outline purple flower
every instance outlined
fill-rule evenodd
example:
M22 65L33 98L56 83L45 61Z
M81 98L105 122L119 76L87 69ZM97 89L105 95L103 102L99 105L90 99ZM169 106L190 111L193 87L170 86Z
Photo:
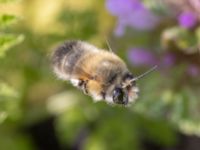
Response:
M129 50L128 53L128 58L129 60L132 64L137 66L138 65L151 65L151 66L156 64L157 63L157 59L156 58L151 52L144 49L138 48L133 48Z
M118 17L118 24L115 30L115 34L118 36L122 36L124 33L125 29L127 26L130 27L140 30L149 30L154 28L157 24L159 20L160 19L156 16L142 4L140 0L107 0L106 2L106 6L108 10L109 10L111 14Z
M121 22L119 23L118 23L117 27L115 28L115 32L114 30L116 36L120 37L124 34L125 30L125 25Z
M165 55L164 56L161 61L162 66L164 67L168 67L172 66L175 62L175 56L173 54L169 53Z
M140 0L107 0L106 2L106 6L110 13L115 16L121 16L125 17L126 15L130 15L134 10L142 8L143 6L140 2Z
M192 28L195 24L196 26L197 20L197 16L192 12L186 11L188 12L185 12L181 13L179 17L178 16L178 20L180 25L181 26L185 28Z
M144 8L140 8L142 9L135 10L134 13L133 13L127 17L123 18L120 18L119 22L121 21L125 22L126 25L133 28L140 30L150 30L154 28L158 21L158 18L155 16L148 10Z
M191 76L195 77L199 75L200 71L199 67L195 65L190 65L187 70L188 74Z

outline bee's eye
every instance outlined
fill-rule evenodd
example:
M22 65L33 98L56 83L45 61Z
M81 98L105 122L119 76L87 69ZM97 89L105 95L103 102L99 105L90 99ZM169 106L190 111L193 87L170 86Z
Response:
M116 87L113 93L113 101L118 103L123 102L123 97L124 95L122 89L117 87L117 89Z

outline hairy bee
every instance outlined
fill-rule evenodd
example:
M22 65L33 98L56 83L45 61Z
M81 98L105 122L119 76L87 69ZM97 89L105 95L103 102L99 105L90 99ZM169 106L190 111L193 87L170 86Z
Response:
M52 57L53 70L58 77L64 80L68 80L76 87L82 90L85 94L89 95L96 101L105 100L109 103L113 103L126 105L135 100L138 96L139 89L136 85L136 80L143 76L154 69L154 68L150 70L142 75L138 77L134 77L128 69L126 65L118 56L111 52L106 50L100 49L86 42L76 40L72 41L68 41L63 44L56 49L53 54Z

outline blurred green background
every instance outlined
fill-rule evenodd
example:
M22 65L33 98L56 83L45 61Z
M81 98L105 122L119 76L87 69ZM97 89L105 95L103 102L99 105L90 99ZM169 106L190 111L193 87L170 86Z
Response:
M132 0L119 1L108 0L103 1L81 0L20 0L0 0L0 150L49 150L53 149L96 150L142 150L169 149L194 150L199 148L200 124L200 52L199 48L200 40L199 12L200 6L199 1L191 0L189 6L186 0L179 2L174 2L170 0L136 1L143 8L137 12L128 11ZM129 107L112 106L102 102L94 103L91 97L85 95L65 81L58 80L52 71L50 64L50 54L58 44L70 39L78 39L90 42L98 47L108 49L106 42L107 38L114 52L124 60L135 75L139 75L155 64L159 65L158 70L137 82L141 92L139 99ZM134 13L142 17L132 17Z

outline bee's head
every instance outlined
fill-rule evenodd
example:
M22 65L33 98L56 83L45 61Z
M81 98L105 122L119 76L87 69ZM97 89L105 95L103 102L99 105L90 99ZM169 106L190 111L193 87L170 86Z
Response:
M129 72L125 73L119 80L116 80L114 86L110 86L112 87L111 94L112 95L107 98L108 103L110 100L115 103L117 104L121 104L126 105L134 101L138 97L139 89L136 85L136 81L141 78L145 76L156 69L157 67L158 66L154 66L144 73L136 77L135 77Z
M129 82L133 79L133 75L131 73L127 73L127 75L126 73L122 79L122 82L120 86L117 86L114 88L112 98L113 98L113 102L117 104L121 104L125 105L129 104L129 103L134 101L138 96L139 89L138 88L135 81L133 82ZM126 85L128 86L123 86Z
M134 101L138 96L139 89L138 88L136 85L136 81L141 78L145 76L156 69L157 67L157 65L153 67L149 69L149 70L142 74L136 77L132 77L134 76L130 73L127 73L123 76L122 81L122 86L120 87L115 87L114 91L113 92L113 102L120 104L125 104L125 105L129 103L130 102Z

